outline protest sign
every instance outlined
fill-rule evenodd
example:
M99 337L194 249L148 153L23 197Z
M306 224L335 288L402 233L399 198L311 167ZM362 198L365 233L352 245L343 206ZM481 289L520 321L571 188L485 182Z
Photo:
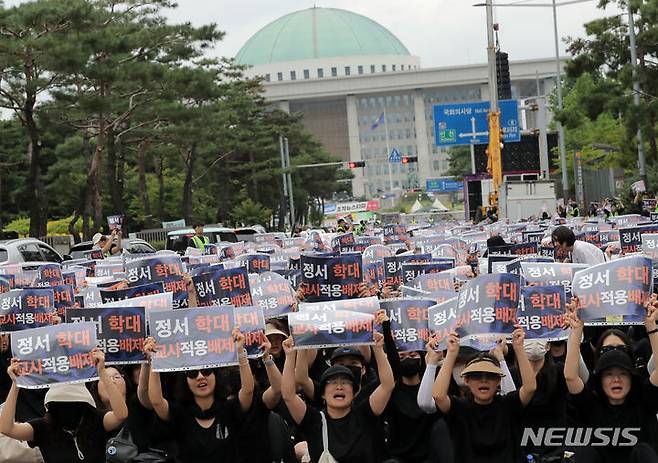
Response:
M304 291L305 300L312 302L358 297L359 291L358 286L363 281L362 260L361 254L344 254L339 256L325 257L321 256L301 255L301 262L302 271L301 278L301 287Z
M428 274L437 273L454 268L454 261L445 261L441 262L417 263L404 262L401 266L402 280L403 284L407 284L421 275Z
M396 289L403 283L402 265L405 263L430 263L432 259L432 254L414 254L410 253L408 254L400 254L384 258L385 283Z
M515 255L504 254L506 255L493 255L489 254L487 258L487 265L489 274L498 273L507 273L507 264L513 261L519 257Z
M518 324L524 327L526 339L543 339L549 341L553 341L564 340L568 338L569 331L562 328L565 318L566 295L564 286L529 286L522 289L522 309L519 313L518 320Z
M4 293L9 291L15 287L15 280L14 275L0 275L0 294Z
M539 246L537 242L528 242L524 243L512 244L504 246L498 246L489 248L489 255L514 255L518 256L520 255L537 254Z
M658 259L658 234L641 234L641 248L643 253L652 259Z
M457 293L452 290L439 290L431 292L427 292L422 290L402 285L400 288L402 297L417 297L434 300L435 304L439 304L456 297Z
M259 275L254 285L251 285L251 294L254 306L262 308L265 319L275 318L283 316L288 313L293 311L293 304L296 302L295 293L288 281L282 276L272 272L267 272Z
M364 277L364 282L370 287L381 288L383 282L385 278L385 274L383 261L373 261L363 265Z
M520 300L521 277L513 274L502 273L500 274L486 274L469 281L461 288L458 297L458 306L459 314L464 314L463 321L457 328L457 332L462 339L477 340L483 335L490 340L492 336L505 335L509 336L513 332Z
M109 290L99 289L100 299L101 297L100 303L104 304L117 301L154 294L160 294L165 292L164 283L160 281L158 282L153 282L141 285L129 287L124 289ZM85 307L89 307L86 304Z
M406 286L422 290L423 291L431 293L442 290L449 291L454 291L454 274L447 272L440 272L438 273L431 273L420 275L407 283Z
M231 305L235 307L251 306L253 305L248 278L248 274L246 269L242 267L228 269L214 269L208 272L197 275L193 277L197 298L198 305L202 307L225 305Z
M428 314L427 309L432 306L436 305L436 301L426 298L394 298L380 301L381 308L385 310L390 320L390 328L398 350L402 352L415 351L424 351L427 342L429 338L428 322L427 321Z
M232 331L234 324L233 307L209 307L202 310L196 308L167 311L152 311L147 316L150 334L156 339L156 352L152 358L152 368L154 372L182 371L205 368L211 368L238 365L237 349L232 336Z
M554 259L547 257L533 257L523 256L510 261L505 263L506 268L506 272L495 272L498 273L509 273L521 275L522 271L521 265L523 262L530 263L553 263Z
M379 244L367 246L367 248L362 252L364 264L369 263L376 261L380 261L383 262L384 257L390 257L393 255L393 251L389 247Z
M369 314L347 311L307 311L305 312L297 312L288 314L289 329L294 341L294 349L303 349L333 347L345 345L373 345L373 330L374 316Z
M89 286L82 289L75 296L75 301L79 307L91 308L96 307L102 303L102 301L99 288L95 286Z
M122 228L124 217L123 215L113 215L111 216L107 216L108 230L112 231L116 229L121 230Z
M12 332L49 325L53 323L53 314L55 310L53 292L52 288L28 288L24 289L14 289L4 293L0 294L0 334Z
M95 270L95 276L98 277L113 276L124 271L123 263L119 262L120 263L106 263L102 261L96 265Z
M91 323L66 323L55 325L25 330L13 333L11 337L11 343L12 355L19 360L20 374L17 378L17 387L31 389L46 388L55 383L73 383L93 381L99 378L90 352L97 344L95 325Z
M101 307L143 307L147 316L150 311L173 310L172 293L170 292L165 292L163 293L154 294L119 300L102 304Z
M431 253L431 258L449 258L454 259L456 263L460 258L459 250L448 244L439 244Z
M626 254L630 253L637 252L642 244L642 240L641 236L644 234L654 234L658 233L658 224L636 226L628 228L621 228L619 231L621 251Z
M248 358L259 358L264 354L260 347L264 338L265 320L262 309L258 307L245 306L234 309L234 325L240 327L240 331L245 335L245 348L247 351Z
M144 340L146 336L146 328L145 311L143 307L104 307L100 308L67 309L65 315L67 323L73 323L92 322L96 327L98 346L105 354L105 365L135 364L145 362L146 358L143 353Z
M61 268L59 264L51 263L40 265L37 269L37 274L33 286L38 287L47 287L59 285L63 284L63 280Z
M352 232L348 233L339 234L332 238L331 242L331 246L334 251L338 250L342 247L353 246L356 242L354 236Z
M75 303L75 293L73 287L69 285L58 285L56 286L52 286L49 288L53 290L54 304L55 308L57 309L57 313L60 317L64 317L64 312L66 308L73 307Z
M63 284L71 285L75 288L82 288L86 283L85 281L87 269L84 267L74 266L62 271Z
M102 249L90 249L92 250L87 250L82 252L83 258L87 260L102 260L106 257L105 256Z
M398 243L403 242L408 240L408 237L405 225L395 224L388 224L383 227L383 240L384 244Z
M461 311L461 319L459 316L460 312L458 308L458 297L456 296L443 302L432 306L428 308L428 327L430 334L436 336L438 342L437 346L438 350L444 350L447 348L446 343L451 332L455 330L458 324L466 322L463 317L468 317L468 313L465 310Z
M572 294L579 299L579 317L587 324L607 324L605 317L621 315L634 318L624 320L622 324L631 324L642 323L642 318L645 313L644 304L652 293L653 286L651 258L643 256L630 256L590 267L575 273L572 284Z
M380 308L380 304L379 299L375 296L360 298L309 303L303 302L299 303L298 312L321 312L328 311L332 312L339 311L347 311L365 313L374 315Z
M248 273L254 274L258 274L270 271L270 255L261 253L256 253L252 254L246 254L239 256L234 261L241 267L247 268Z
M180 257L176 255L161 255L163 256L145 258L132 261L126 261L125 266L125 270L131 286L140 285L151 282L162 282L164 286L164 291L173 292L173 299L174 309L183 308L188 307L188 300L187 287L183 279L184 267Z

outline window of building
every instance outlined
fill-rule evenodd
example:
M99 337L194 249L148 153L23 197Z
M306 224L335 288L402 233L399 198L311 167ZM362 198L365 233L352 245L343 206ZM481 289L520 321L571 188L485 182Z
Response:
M396 71L396 66L394 63L392 66L392 71Z
M358 66L357 70L359 75L362 75L364 72L363 67L362 65L358 65Z
M371 73L375 73L376 72L375 67L375 65L371 65L370 67L370 71Z
M270 82L270 75L269 73L265 75L265 80L266 82Z
M304 69L306 70L303 70L304 79L310 79L310 71L308 69Z
M401 71L404 71L404 64L403 64L399 67L401 67Z
M411 138L411 129L407 128L405 132L406 138Z
M386 72L387 68L386 70L386 65L382 65L382 72Z
M377 97L377 102L379 107L383 107L385 103L384 102L384 97L380 96L381 97Z
M318 68L317 71L317 77L319 78L323 78L324 76L324 72L323 68Z
M410 96L408 94L404 94L402 97L402 101L404 105L409 105L410 103Z
M394 98L394 105L399 107L401 99L400 95L395 95Z
M351 75L351 70L350 66L345 66L345 75L347 76Z
M400 182L396 180L393 182L394 188L398 188L400 186Z
M277 75L277 79L278 81L282 81L283 79L283 74L282 72L278 72Z
M369 100L371 109L376 107L376 101L374 97L370 97Z
M392 106L393 102L393 98L389 95L390 96L386 96L385 99L386 106Z
M332 67L331 70L331 75L332 77L336 77L337 75L337 69L336 67Z
M292 70L294 71L290 71L290 79L292 80L296 80L296 71Z

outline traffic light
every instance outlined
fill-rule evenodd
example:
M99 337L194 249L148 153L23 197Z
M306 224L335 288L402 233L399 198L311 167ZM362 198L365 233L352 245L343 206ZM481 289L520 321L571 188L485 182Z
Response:
M348 167L351 169L360 168L365 167L365 161L351 161L349 162L348 163Z
M401 164L417 163L418 161L418 157L416 156L403 156L401 162L403 163Z
M508 56L508 54L503 52L497 51L496 54L496 68L497 78L498 100L505 100L512 98L510 74Z

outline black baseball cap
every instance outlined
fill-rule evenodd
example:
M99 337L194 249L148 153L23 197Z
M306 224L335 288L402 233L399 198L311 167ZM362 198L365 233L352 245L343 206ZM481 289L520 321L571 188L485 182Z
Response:
M332 366L339 357L353 356L360 359L362 363L365 363L365 358L362 353L359 349L353 346L345 346L336 348L331 356L331 360Z
M600 357L595 370L595 375L600 376L605 370L616 367L623 369L632 374L636 374L637 373L633 365L632 359L626 352L616 349L614 349L603 353Z
M333 365L323 372L320 379L320 389L321 393L324 393L325 388L329 380L338 377L342 377L346 378L351 381L353 386L353 390L355 394L359 389L359 384L352 373L349 368L341 365Z

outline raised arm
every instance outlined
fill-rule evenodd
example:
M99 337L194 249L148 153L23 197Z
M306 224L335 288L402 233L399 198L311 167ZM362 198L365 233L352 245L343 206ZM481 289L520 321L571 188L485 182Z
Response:
M579 374L580 343L583 335L583 322L578 318L577 311L578 300L575 297L567 306L567 317L565 322L571 329L567 344L567 350L564 368L564 374L569 393L574 394L578 394L582 392L584 388L584 383Z
M232 335L235 342L238 354L239 370L241 385L238 396L242 411L245 412L249 410L252 404L255 386L253 375L248 361L247 352L244 347L245 341L245 337L243 333L241 333L239 327L236 326L233 330Z
M103 425L106 432L112 431L118 428L128 417L128 411L124 395L119 390L105 368L105 353L98 348L94 348L91 352L92 357L96 366L100 380L103 384L107 392L109 398L111 410L104 415L103 421Z
M645 327L651 344L653 364L653 370L650 374L650 381L654 386L658 387L658 332L657 328L658 312L658 301L657 297L654 293L650 300L646 305L647 313L645 320Z
M271 344L265 335L261 332L261 348L263 352L262 362L265 367L266 372L270 385L263 394L262 399L266 407L271 410L274 409L281 399L281 374L270 354Z
M145 408L149 410L153 410L153 407L148 396L149 384L149 378L151 370L151 366L149 362L141 364L139 380L137 387L137 397L141 405Z
M456 361L459 350L459 339L456 332L452 331L447 340L447 353L433 387L432 391L432 395L438 408L443 414L447 414L450 410L451 406L451 400L448 394L449 387L453 369ZM432 348L436 350L436 340L432 339L429 343L433 343Z
M315 385L313 381L309 376L309 364L308 357L312 355L312 351L316 351L312 349L306 350L300 350L296 352L296 365L294 372L296 383L302 390L308 399L313 399L315 396Z
M296 392L295 369L297 352L293 349L293 339L290 337L283 342L283 346L286 357L282 379L281 390L283 399L294 422L299 425L302 421L306 413L307 407L306 403L298 396Z
M432 388L435 378L438 365L443 356L442 352L436 352L430 340L426 346L426 358L425 356L426 366L425 371L423 375L417 396L417 404L425 413L432 414L438 411L432 395Z
M390 320L385 310L381 310L376 313L375 323L381 325L384 338L384 345L387 357L396 381L400 379L400 360L396 344L391 331Z
M532 399L537 389L536 376L525 351L524 346L525 333L523 329L520 325L516 325L516 328L512 334L512 344L517 360L517 362L522 383L519 389L519 398L523 406L527 406Z
M369 401L371 409L374 415L379 416L384 412L395 386L395 380L383 346L384 338L382 334L375 332L373 336L375 343L373 347L374 355L376 361L380 384L369 397Z
M15 422L15 417L16 407L19 391L17 386L16 379L20 369L19 361L12 357L10 366L7 369L7 373L11 380L12 384L0 414L0 433L6 436L17 440L26 441L32 441L34 438L34 428L28 423L19 423Z
M505 338L501 336L497 341L496 347L490 350L490 354L497 358L500 364L502 372L506 375L501 380L501 393L504 394L517 390L505 359L508 352L508 347Z
M169 421L169 406L168 402L163 395L160 377L160 373L151 370L149 375L148 388L148 398L154 411L160 419L166 422ZM154 338L148 337L144 346L144 351L148 359L150 364L152 356L156 351L156 342Z

